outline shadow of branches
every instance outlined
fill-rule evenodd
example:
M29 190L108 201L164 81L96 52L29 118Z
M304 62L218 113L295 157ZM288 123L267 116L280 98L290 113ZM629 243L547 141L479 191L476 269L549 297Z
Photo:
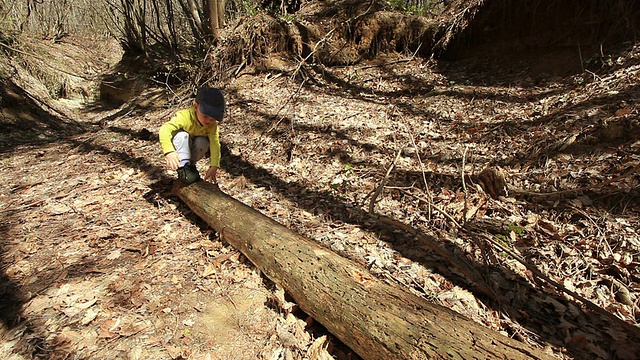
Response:
M327 90L317 84L326 83L328 89L337 89L348 98L378 106L389 106L397 110L389 120L426 118L438 124L446 124L452 140L483 144L489 148L505 147L504 140L517 141L520 147L511 150L511 156L498 160L491 154L474 157L475 165L482 167L496 164L507 167L524 163L533 168L545 168L544 160L565 152L579 159L582 155L629 147L638 139L634 131L609 139L592 135L599 132L598 122L613 111L602 107L612 104L638 101L638 85L632 85L617 93L604 92L570 103L563 103L561 96L573 90L572 85L529 91L511 92L510 88L495 87L485 92L445 83L436 84L416 76L396 76L393 66L380 66L377 76L393 82L395 90L379 90L372 84L376 75L364 80L342 74L337 75L326 69L318 73L318 80L305 87L311 94L326 95ZM504 314L543 341L565 349L570 356L580 358L616 357L616 349L604 355L601 348L584 345L584 338L606 339L621 346L640 344L637 334L584 308L582 303L556 291L550 284L532 282L502 265L476 262L468 258L464 249L452 242L437 240L438 229L423 229L419 238L398 228L393 236L381 238L402 255L440 273L454 284L474 292L486 305ZM301 122L279 110L277 116L251 108L245 113L252 118L251 126L262 135L255 140L254 149L272 142L277 150L272 156L285 163L291 160L299 141L311 141L318 145L312 156L322 156L324 161L338 161L344 165L356 165L374 172L380 181L382 171L397 150L397 141L390 137L377 143L368 143L357 139L356 128L341 127L337 129L325 124L311 125ZM362 209L371 194L359 193L349 201L332 189L318 190L304 180L294 181L286 180L275 173L253 165L240 147L236 155L224 154L226 169L234 176L245 176L258 186L270 188L308 212L330 214L332 221L351 224L376 234L388 234L388 224L371 223L371 215ZM497 119L481 131L470 131L475 125L463 117L455 121L427 106L416 106L415 98L427 99L445 96L472 106L474 102L483 101L494 103L528 105L551 99L557 101L546 114L531 112L523 119ZM439 154L424 155L422 160L430 160L440 165L449 165L452 171L435 170L421 171L396 168L386 182L389 188L413 187L425 192L424 178L432 189L445 188L459 190L463 187L458 168L462 162L462 154L452 151L444 157ZM590 192L589 196L603 200L592 203L594 207L602 206L604 211L612 211L611 202L626 194L624 188L609 187ZM466 263L478 277L470 278L450 268L452 262ZM572 133L578 135L578 140L561 149L543 145L557 142ZM525 198L523 206L530 209L547 208L554 211L554 205ZM563 132L545 134L532 140L526 136L541 127L557 128ZM480 248L482 239L474 233L458 234L459 238ZM426 250L420 238L445 249L446 256ZM623 118L612 121L626 130L633 120ZM575 113L586 114L595 109L602 111L603 116L576 117ZM639 206L633 195L626 195L626 205L633 207ZM442 73L443 78L466 77L457 73ZM234 93L239 104L252 101ZM389 190L390 196L403 196L399 191ZM337 150L325 145L337 140ZM427 141L429 136L409 127ZM509 217L508 210L499 215ZM445 222L442 229L451 230ZM407 136L396 132L395 137ZM516 337L519 330L512 329Z
M46 293L60 284L61 280L85 279L103 275L96 268L95 257L91 256L74 263L66 264L60 261L52 261L44 266L34 263L26 268L30 269L38 265L37 272L21 282L15 281L29 272L25 268L24 274L16 270L14 262L28 257L16 236L33 231L31 237L38 238L41 229L24 228L28 218L33 218L36 210L49 202L76 196L83 193L85 171L96 171L90 167L99 155L103 155L110 163L119 164L124 168L133 168L152 176L163 171L152 164L147 157L138 155L129 148L136 145L136 141L155 142L155 137L146 129L137 131L112 127L104 130L98 124L78 123L58 113L44 110L42 103L35 101L23 90L16 86L4 88L2 100L12 99L11 106L3 106L4 116L1 123L10 129L10 136L4 139L0 152L6 160L15 155L30 153L29 158L41 165L49 160L49 153L56 154L56 148L68 147L83 160L70 160L65 157L56 159L67 167L77 167L75 175L79 180L70 182L70 186L59 193L51 192L29 202L20 201L20 196L5 198L11 199L1 211L3 222L0 229L0 326L3 335L15 342L10 351L26 358L68 358L72 352L65 341L58 341L45 332L43 320L25 315L25 306L35 297ZM52 179L48 178L39 182L31 183L30 176L10 173L13 177L8 185L13 196ZM115 134L128 139L129 147L109 147L100 141L99 132ZM67 219L81 214L77 213L70 216L54 217L41 226L53 228L62 227ZM55 236L75 236L72 229L67 229L71 234L64 232ZM28 168L19 170L32 174L38 170ZM91 218L83 218L81 223L89 222ZM73 358L82 359L80 355L74 353ZM9 265L14 265L8 274ZM91 226L98 220L92 219Z
M350 224L374 234L403 256L439 273L453 284L473 292L487 306L508 317L541 340L565 349L570 356L581 359L597 358L602 355L597 347L585 346L581 339L588 335L618 346L633 346L640 343L637 337L598 315L583 309L581 304L556 292L545 284L534 284L505 266L471 260L462 247L453 242L438 239L438 230L453 230L445 221L440 229L422 229L419 236L400 229L389 230L389 225L374 221L362 207L370 198L370 194L360 192L350 200L333 189L320 190L305 180L291 181L256 165L246 156L236 154L223 146L223 167L233 176L244 176L256 185L270 189L308 212L329 214L332 221ZM531 146L515 151L512 159L495 161L490 155L475 157L481 167L493 162L506 166L526 161L534 168L543 167L545 159L567 153L577 157L592 152L624 147L638 139L635 131L623 131L621 136L608 136L595 125L601 118L575 118L574 114L615 103L637 100L639 88L635 84L619 94L605 94L566 106L559 104L546 115L538 114L525 119L508 119L494 122L489 129L471 132L473 125L470 120L446 117L426 104L418 105L411 98L422 97L427 103L430 98L444 96L470 104L477 101L500 102L506 104L525 104L539 101L562 94L565 88L533 93L524 97L501 88L496 91L472 91L445 83L437 84L416 76L397 76L393 67L381 66L379 76L396 83L396 90L378 89L372 85L374 79L360 80L337 76L324 70L321 79L352 99L382 106L393 106L395 110L388 113L390 122L405 119L427 119L447 128L452 137L452 142L461 141L499 146L503 140L498 134L506 134L514 138L531 129L543 126L564 126L562 136L571 133L581 135L573 143L563 149L551 146L557 138L541 138ZM247 112L253 119L251 127L262 135L249 147L260 148L260 141L277 144L278 151L271 155L279 161L290 161L300 141L311 141L320 144L315 155L346 165L353 164L368 170L381 182L384 169L397 150L398 140L390 134L377 143L360 140L353 134L365 130L347 127L335 128L326 124L313 125L300 123L286 113L275 115L253 109ZM124 166L138 169L149 174L160 171L147 158L138 155L130 149L114 149L92 141L75 139L75 135L93 131L60 118L43 116L42 128L53 127L55 136L39 139L38 135L10 137L1 149L6 155L22 145L37 146L50 142L69 143L84 155L101 154ZM453 170L462 162L461 154L452 150L445 155L433 153L422 157L439 165L435 170L421 171L399 167L387 179L387 187L412 187L423 192L439 188L460 189L463 185L459 173ZM3 275L3 323L9 327L29 321L23 318L20 309L25 302L26 287L11 282L8 276ZM156 137L147 130L135 130L111 125L103 130L132 140L150 142ZM151 186L145 196L146 201L153 202L157 196L170 196L165 192L165 183L161 181ZM10 227L20 223L21 211L6 212L7 221L0 230L6 235ZM44 343L44 335L35 333L33 337L44 354L57 351ZM86 263L73 268L70 276L85 276L91 271ZM472 279L456 270L452 263L464 263L475 275ZM615 188L594 191L592 197L617 196ZM615 120L614 124L624 129L636 123L625 118ZM256 102L233 93L235 105ZM413 131L425 141L432 141L429 136L407 126L406 132ZM471 234L458 234L463 240L474 243L480 242ZM305 89L320 96L325 90L317 86ZM547 205L528 201L525 206L533 208ZM390 196L403 197L399 191L389 190ZM4 236L3 250L9 244L10 236ZM407 134L399 131L395 136L407 140ZM615 357L615 346L604 356ZM630 204L638 206L637 197L628 199ZM452 78L460 74L443 74L444 78ZM423 202L414 211L425 211ZM521 329L512 329L514 337ZM440 251L432 251L435 243ZM29 126L18 129L27 132ZM606 140L596 134L605 134ZM444 170L446 164L451 171ZM586 131L587 125L594 125Z

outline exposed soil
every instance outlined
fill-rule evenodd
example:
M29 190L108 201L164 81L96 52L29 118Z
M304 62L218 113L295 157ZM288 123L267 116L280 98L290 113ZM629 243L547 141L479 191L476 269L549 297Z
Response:
M640 49L630 46L613 53L589 72L558 67L576 57L559 52L556 57L534 55L478 57L452 63L389 54L354 66L305 68L305 81L278 73L242 73L225 85L230 110L222 126L223 151L221 190L330 249L370 268L372 273L501 332L566 359L636 359L640 351L638 295L640 288L639 177L640 151L639 97ZM287 311L285 295L170 192L175 175L165 170L156 134L160 125L192 100L173 96L164 88L146 87L142 94L113 109L74 95L74 86L53 101L40 81L22 70L2 88L0 199L2 206L2 357L9 359L294 359L359 358L301 311ZM412 227L417 235L376 222L368 213L373 195L382 182L385 186L373 209ZM64 42L46 47L53 64L68 54L82 54L80 43ZM500 244L564 287L564 291L516 261ZM568 289L600 308L602 313L566 293ZM432 242L452 255L433 252ZM88 81L77 86L88 89L95 87ZM462 269L473 269L473 280ZM76 64L74 74L86 69ZM100 63L115 66L113 59Z

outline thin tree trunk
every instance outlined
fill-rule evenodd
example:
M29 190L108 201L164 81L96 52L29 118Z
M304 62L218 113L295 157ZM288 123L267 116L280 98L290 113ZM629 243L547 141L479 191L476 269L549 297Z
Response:
M224 0L216 0L217 8L218 21L218 25L220 28L225 26L226 16L225 12L226 6L226 1Z
M365 359L552 359L549 355L480 325L447 308L431 303L399 287L391 285L373 276L364 268L301 236L222 192L210 183L201 181L188 186L177 182L174 191L194 212L214 228L223 239L238 249L270 279L284 288L304 311L326 327L329 331Z
M196 3L195 0L188 0L188 4L190 12L190 16L191 16L198 29L199 29L201 34L204 33L204 29L198 8Z
M224 26L225 18L225 0L204 0L204 6L207 10L207 16L212 35L215 39L218 35L218 29Z
M188 20L193 35L195 39L199 42L203 40L204 34L202 29L202 25L197 10L192 7L193 3L193 0L178 0L178 2Z
M207 18L209 22L210 30L214 38L217 38L218 34L219 25L218 20L218 9L217 0L204 0L204 5L207 10Z

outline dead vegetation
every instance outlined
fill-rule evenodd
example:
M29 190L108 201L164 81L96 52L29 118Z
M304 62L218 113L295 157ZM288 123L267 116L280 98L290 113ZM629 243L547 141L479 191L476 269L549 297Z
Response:
M634 359L638 357L640 229L638 88L640 53L633 39L612 45L593 34L592 53L584 42L503 53L463 34L478 34L471 19L484 19L480 0L454 11L467 19L451 34L447 56L465 55L456 62L424 58L416 51L421 37L392 29L411 18L363 3L338 13L311 2L293 22L263 15L242 21L223 36L221 51L210 54L212 72L193 77L225 85L230 112L222 133L225 146L221 187L227 193L328 248L368 267L374 275L452 309L486 326L568 359ZM166 92L145 89L116 108L102 108L91 90L85 100L73 88L97 89L97 85L71 76L90 66L99 75L119 52L105 47L88 61L82 55L87 41L67 38L19 49L3 39L4 51L32 54L3 60L0 202L2 206L2 356L12 359L51 358L321 359L328 351L338 359L348 358L349 350L305 315L292 310L285 296L169 192L173 175L164 171L154 133L178 106L187 106L189 89L177 89L164 82L153 82ZM612 2L622 7L616 18L622 21L631 14L629 2ZM613 26L598 28L606 40L619 31ZM67 91L50 91L65 82Z

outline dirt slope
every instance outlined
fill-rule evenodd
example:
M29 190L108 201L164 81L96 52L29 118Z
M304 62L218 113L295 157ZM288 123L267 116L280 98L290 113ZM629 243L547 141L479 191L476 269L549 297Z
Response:
M392 55L354 66L308 70L306 82L278 74L242 73L225 86L229 104L229 114L222 126L224 147L221 189L279 222L368 267L375 274L504 333L553 352L558 358L589 359L606 358L635 359L640 351L637 330L639 284L638 173L640 146L638 116L639 49L629 47L612 55L613 63L592 73L547 75L543 58L478 58L453 64ZM169 192L174 174L165 171L156 138L158 126L191 100L178 101L162 89L149 88L139 97L111 111L91 102L55 101L36 93L36 78L17 85L5 81L2 95L3 129L0 178L3 329L1 354L6 358L159 359L316 359L326 357L322 328L299 312L289 315L283 295L240 255ZM486 236L500 242L559 283L626 322L627 327L587 308L583 303L557 290L491 243L482 240ZM376 199L375 210L416 229L419 236L372 220L367 214L373 193L383 180L387 186ZM507 191L479 176L486 167L500 170ZM328 349L338 359L358 357L339 345ZM432 250L433 241L453 255L449 259ZM461 270L460 262L473 270L473 280ZM466 222L472 230L462 231L457 225Z

